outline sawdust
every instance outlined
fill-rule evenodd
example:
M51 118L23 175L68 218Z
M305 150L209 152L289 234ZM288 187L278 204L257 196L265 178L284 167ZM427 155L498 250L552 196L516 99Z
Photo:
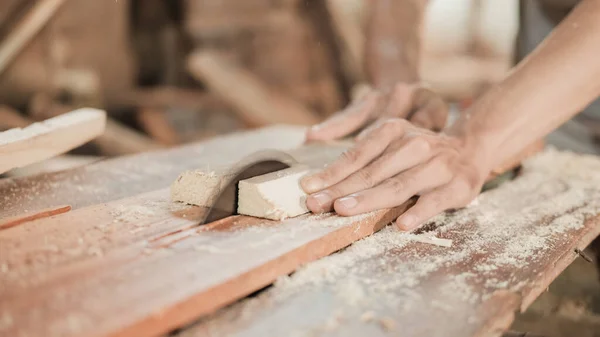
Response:
M157 213L157 209L160 209L162 202L146 202L139 205L134 204L122 205L117 206L109 212L114 218L114 222L120 222L127 223L134 222L134 225L142 227L147 226L147 223L138 221L138 220L145 219L149 218Z
M325 302L331 301L333 310L341 310L357 319L369 312L368 321L384 317L386 311L394 312L394 316L443 313L451 317L462 311L456 309L458 302L465 306L463 310L474 310L498 290L523 291L540 276L539 270L552 267L554 259L547 260L550 250L569 243L565 239L584 228L585 220L600 213L600 160L591 156L584 156L548 149L525 163L521 177L480 195L476 202L461 210L440 215L433 219L430 234L453 241L453 247L425 246L410 239L412 234L401 233L389 226L339 252L302 267L289 277L280 278L273 287L257 298L235 307L232 312L248 311L247 317L253 317L252 312L260 312L260 299L268 299L272 309L283 303L290 306L290 301L313 293L334 294L333 299L327 300L321 295Z

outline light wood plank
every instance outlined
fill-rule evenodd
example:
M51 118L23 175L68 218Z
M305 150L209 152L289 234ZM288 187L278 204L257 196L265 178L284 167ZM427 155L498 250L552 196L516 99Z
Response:
M106 121L106 112L95 109L80 109L22 128L11 129L0 133L0 173L47 159L68 151L87 142L103 133Z

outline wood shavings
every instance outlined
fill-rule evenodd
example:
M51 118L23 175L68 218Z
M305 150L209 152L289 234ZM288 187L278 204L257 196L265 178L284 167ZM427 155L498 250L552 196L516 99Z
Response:
M415 241L422 243L428 244L445 247L451 247L453 241L449 239L440 238L430 235L426 234L423 234L419 235L410 235L408 236L410 240Z

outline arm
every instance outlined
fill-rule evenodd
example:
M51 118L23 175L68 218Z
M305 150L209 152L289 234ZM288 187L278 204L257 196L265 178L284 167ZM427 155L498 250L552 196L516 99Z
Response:
M544 136L577 113L600 94L600 0L584 0L529 57L522 61L506 79L487 93L454 125L441 133L434 133L397 118L382 119L358 137L356 145L340 158L322 171L303 179L302 186L310 195L307 199L307 205L314 213L333 210L342 215L354 215L378 209L401 205L414 195L419 195L418 202L397 219L397 225L404 230L412 230L444 210L465 206L479 193L486 177L492 169L534 141Z
M600 94L600 0L584 0L555 30L537 49L519 64L505 80L479 99L467 113L448 130L448 134L456 135L464 139L467 147L472 147L486 168L490 169L516 153L525 146L545 136L579 112Z
M428 0L369 0L370 12L366 30L365 65L368 79L373 89L341 111L322 123L311 128L307 133L307 141L330 140L347 136L383 116L405 118L417 125L430 129L440 130L446 125L448 107L440 97L428 89L421 86L418 72L419 66L422 24Z
M428 0L372 0L366 32L367 36L365 55L365 66L369 82L376 88L389 88L398 82L415 83L419 81L419 66L422 26Z

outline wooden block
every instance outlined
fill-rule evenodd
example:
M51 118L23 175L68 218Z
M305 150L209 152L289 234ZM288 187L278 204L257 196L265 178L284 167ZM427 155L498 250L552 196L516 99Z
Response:
M312 170L306 166L298 166L245 180L239 181L238 202L238 212L239 214L274 220L281 220L310 212L306 206L306 194L300 186L300 179L309 173Z
M275 153L272 155L283 158L289 156L306 167L313 168L320 168L332 161L353 144L347 141L335 141L337 142L319 143L313 143L279 153L269 152L256 153L252 156L247 157L242 159L242 162L233 161L225 163L192 170L183 171L171 186L171 200L204 207L210 207L216 201L216 197L223 191L230 179L236 176L238 168L243 167L248 164L268 157L268 153ZM286 204L295 201L285 201Z
M0 174L14 168L21 167L50 158L79 146L102 134L104 130L106 121L106 113L101 110L85 108L70 112L23 128L16 128L0 133Z
M196 170L188 170L182 173L172 185L170 190L171 200L204 207L210 207L216 200L220 193L225 187L228 181L235 176L234 174L225 169L218 169L214 170L206 169L200 169Z

